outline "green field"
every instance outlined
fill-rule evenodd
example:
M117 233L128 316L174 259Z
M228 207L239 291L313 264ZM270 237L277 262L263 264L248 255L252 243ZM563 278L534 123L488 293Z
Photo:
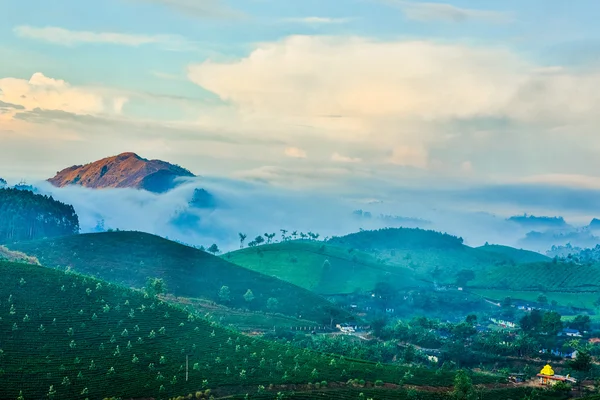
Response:
M308 351L244 336L209 322L198 316L142 293L92 278L43 267L18 263L0 262L0 271L3 281L0 291L0 330L2 337L0 356L0 399L16 399L21 391L24 399L99 399L111 396L164 398L210 389L241 393L256 392L258 385L345 381L351 378L396 383L402 378L410 385L451 386L454 375L450 372L383 365ZM505 380L493 375L474 375L473 383L491 383ZM189 361L189 375L186 381L186 354Z
M423 283L413 278L413 271L405 268L387 266L381 261L369 254L355 250L351 251L347 248L314 241L289 241L280 243L251 247L225 254L222 258L238 265L248 268L266 275L273 276L307 289L323 294L344 294L359 291L372 291L378 282L388 282L399 288L414 288L423 286Z
M52 239L23 242L9 245L9 249L18 250L37 257L44 266L64 268L68 266L77 272L134 288L143 288L147 278L161 277L166 283L168 292L178 297L205 298L232 308L246 308L252 311L265 311L283 313L290 316L320 323L330 323L330 315L335 315L338 322L354 319L350 314L339 309L323 298L301 287L240 267L208 253L149 234L138 232L105 232L107 233L84 234ZM228 286L231 293L228 300L219 296L221 286ZM255 298L251 301L246 301L243 296L250 288ZM269 298L275 298L278 304L269 306Z

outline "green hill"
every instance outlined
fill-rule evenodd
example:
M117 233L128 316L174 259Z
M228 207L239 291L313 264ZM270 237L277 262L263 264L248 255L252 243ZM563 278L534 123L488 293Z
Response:
M358 291L369 291L374 289L378 282L387 282L403 288L423 286L424 283L416 280L412 277L413 272L405 268L390 268L375 257L369 254L347 248L315 241L288 241L280 243L251 247L228 253L222 256L226 260L249 269L290 282L307 289L324 294L344 294Z
M363 231L330 239L327 243L367 252L389 266L397 266L409 268L414 271L415 277L437 282L443 284L456 284L456 274L462 270L482 271L501 266L515 266L526 257L524 253L516 249L509 251L505 248L494 251L466 246L461 238L442 233L429 230L406 228L387 228L379 230ZM527 257L534 257L528 253Z
M283 281L245 269L202 251L149 234L138 232L105 232L18 243L9 245L11 249L35 256L43 265L51 267L70 267L76 272L135 288L142 288L148 278L164 278L168 293L181 297L209 299L229 307L276 312L307 320L329 324L331 315L339 322L353 319L351 315L337 308L323 298L307 290ZM255 298L247 302L244 296L249 289ZM229 296L222 296L221 289L225 285L230 291Z
M518 249L512 247L500 245L485 245L477 248L477 250L484 251L491 253L510 259L519 264L524 263L533 263L538 262L551 261L550 258L542 254L533 251Z
M0 399L15 399L21 394L24 399L99 399L111 396L143 398L161 398L192 393L207 389L229 393L256 393L258 385L281 384L296 384L319 381L335 382L355 378L371 381L396 382L403 376L410 385L448 386L452 384L453 373L413 368L407 376L408 368L381 365L312 352L244 336L220 327L185 311L139 292L92 278L38 266L16 263L0 262L0 274L3 280L0 290L0 382ZM500 379L494 376L476 375L473 383L489 383ZM186 355L189 375L186 380Z
M476 273L475 279L469 283L469 287L474 288L497 289L508 289L516 291L528 291L571 292L598 292L600 288L600 265L579 265L574 263L560 262L539 262L537 263L523 264L511 269L500 267L490 269L483 273Z

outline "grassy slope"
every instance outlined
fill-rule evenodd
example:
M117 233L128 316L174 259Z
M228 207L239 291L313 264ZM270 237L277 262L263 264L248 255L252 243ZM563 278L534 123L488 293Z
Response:
M344 236L330 239L329 243L365 251L382 260L385 264L407 267L414 270L418 277L443 283L454 283L457 271L464 269L473 270L477 276L484 277L490 269L512 268L519 263L529 260L544 261L544 256L503 246L492 246L488 249L481 248L474 248L464 245L459 238L437 232L419 229L399 228L389 228L376 231L363 231ZM437 266L438 272L434 273Z
M513 260L517 263L529 263L551 261L550 258L542 254L535 252L521 249L517 249L512 247L500 245L488 245L475 248L478 250L484 251L503 256L509 258Z
M42 267L17 263L0 262L0 276L4 277L0 290L0 331L2 335L0 358L0 398L15 399L22 389L24 398L47 398L51 387L55 392L53 399L101 398L110 396L161 397L196 392L206 378L208 387L215 388L229 387L233 390L240 385L250 385L286 383L304 383L317 380L336 381L357 377L371 381L378 379L388 382L395 382L406 373L406 368L375 365L371 363L318 354L239 335L156 299L146 298L140 293L91 278ZM414 377L407 380L409 384L446 386L452 384L452 374L435 374L431 371L412 369ZM185 381L185 357L188 353L190 362L189 381ZM490 376L476 376L474 381L484 383L497 379Z
M220 288L225 285L231 289L231 301L226 304L237 308L248 307L252 310L266 310L267 300L272 297L278 299L279 305L275 311L288 315L322 323L330 323L327 311L333 307L331 303L309 291L280 280L245 269L202 251L145 233L137 232L108 232L106 233L86 234L60 238L18 243L9 247L37 257L43 265L53 267L71 266L76 272L97 277L112 282L136 288L144 287L147 277L159 277L165 280L168 292L180 297L204 298L223 303L219 297ZM249 288L256 298L250 303L244 301L243 296ZM352 317L348 314L342 311L338 320L345 320Z
M394 283L399 287L420 287L422 283L412 278L412 270L397 268L390 268L383 264L370 254L358 251L349 252L348 248L310 241L291 241L247 248L222 255L225 260L267 275L276 277L313 291L326 294L338 294L351 293L357 290L372 290L378 282ZM324 267L325 260L329 260L329 267Z
M523 264L509 270L501 267L488 270L486 274L479 275L469 286L490 289L506 289L527 291L531 290L557 292L596 292L600 290L600 266L596 265L591 266L560 262L556 263L550 262Z

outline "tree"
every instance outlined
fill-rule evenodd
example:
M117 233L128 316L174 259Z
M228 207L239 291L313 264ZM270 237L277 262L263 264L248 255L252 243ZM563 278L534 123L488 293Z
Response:
M544 332L555 335L563 328L563 324L561 320L561 315L555 311L545 312L542 319L542 325L541 327Z
M7 181L5 179L1 178L0 179L0 189L2 189L6 187L7 185Z
M238 233L240 241L240 249L244 247L243 246L244 242L247 237L247 235L240 232L241 233Z
M255 298L254 294L253 293L249 288L246 293L245 293L243 297L244 297L245 301L249 303L253 301Z
M575 371L576 371L578 383L579 387L581 387L582 382L586 379L588 374L592 368L592 358L588 351L582 347L577 350L577 354L575 360L568 362L569 367Z
M145 289L149 296L157 296L166 292L166 285L163 279L161 278L148 278L146 284Z
M289 238L286 235L288 231L284 229L280 229L282 239L280 240L285 241Z
M476 324L478 319L476 315L472 314L471 314L466 317L466 323L472 326Z
M231 292L229 287L227 286L222 286L220 290L218 295L221 301L225 302L229 302L231 299Z
M548 300L546 296L544 294L540 294L537 298L537 302L541 304L547 305L548 304Z
M207 250L209 252L214 255L215 255L220 252L220 250L217 245L213 243Z
M576 329L582 332L591 330L591 320L589 316L577 315L574 319L574 320L568 323L568 326L573 329Z
M457 400L475 400L477 396L475 391L473 387L472 381L465 371L461 369L456 373L454 381L454 388L452 392L452 397Z
M261 237L260 235L258 236L254 239L254 242L257 244L255 245L259 245L265 242L265 240L262 235Z

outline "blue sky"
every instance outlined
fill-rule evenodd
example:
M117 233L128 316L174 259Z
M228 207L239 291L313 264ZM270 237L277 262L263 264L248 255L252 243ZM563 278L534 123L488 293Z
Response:
M288 185L347 184L354 175L393 183L399 179L417 186L428 180L453 184L503 183L535 183L592 188L600 187L597 134L600 97L593 88L600 83L600 30L595 19L600 7L597 1L526 0L429 2L394 0L230 0L115 0L93 1L59 0L52 2L27 0L0 4L0 175L17 178L50 176L58 169L127 151L184 165L198 174L216 175Z

